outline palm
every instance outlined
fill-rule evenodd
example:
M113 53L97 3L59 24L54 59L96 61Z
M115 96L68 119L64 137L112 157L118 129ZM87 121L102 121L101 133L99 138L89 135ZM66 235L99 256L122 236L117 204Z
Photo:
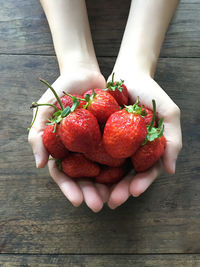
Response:
M157 106L157 112L158 118L164 118L165 131L164 132L167 142L166 148L162 159L157 162L152 168L145 172L137 174L133 172L128 175L121 181L113 187L108 203L111 208L115 208L125 202L131 194L134 196L138 196L146 190L149 186L161 172L164 165L167 172L171 173L175 173L175 166L174 166L178 153L181 148L181 141L180 116L180 112L178 108L165 92L161 88L151 77L147 76L136 76L134 79L133 75L126 75L126 77L119 77L115 76L115 80L120 80L118 79L123 78L127 87L129 91L130 97L131 102L134 103L138 95L139 96L140 102L147 107L152 109L152 99L155 99Z
M50 174L55 181L58 185L66 197L71 201L73 205L78 206L82 203L83 199L89 207L95 212L99 211L102 207L104 202L108 201L109 193L109 189L107 186L99 184L95 184L88 179L75 181L68 177L63 173L58 171L54 160L48 161L49 157L48 153L43 145L42 136L45 126L46 118L50 117L54 109L50 107L40 107L38 113L37 118L29 134L29 141L32 146L34 154L37 160L37 167L42 168L48 163L49 170ZM106 85L105 80L101 74L97 73L92 73L88 71L84 70L83 72L82 70L71 73L67 73L60 76L52 85L60 98L63 95L63 91L76 94L81 94L85 91L89 89L100 88L105 88ZM38 102L41 103L55 103L56 100L49 88L43 95Z

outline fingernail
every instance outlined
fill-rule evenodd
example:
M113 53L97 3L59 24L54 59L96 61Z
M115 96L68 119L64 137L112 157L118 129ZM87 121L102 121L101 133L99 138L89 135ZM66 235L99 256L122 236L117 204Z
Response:
M110 204L108 203L109 208L113 210L117 208L118 207L112 204Z
M36 165L37 169L39 166L40 162L40 158L38 154L34 154Z
M172 165L172 169L173 173L175 173L176 167L176 161L174 161Z
M80 205L80 203L76 203L74 202L71 204L75 207L79 207Z

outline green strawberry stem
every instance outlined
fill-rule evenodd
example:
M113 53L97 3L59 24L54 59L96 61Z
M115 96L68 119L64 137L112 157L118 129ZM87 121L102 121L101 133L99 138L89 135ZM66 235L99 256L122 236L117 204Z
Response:
M94 88L91 95L89 94L85 94L84 99L82 98L76 97L70 94L65 92L64 90L63 92L64 94L72 98L73 102L73 107L72 105L71 112L73 112L79 105L81 100L82 101L87 102L85 103L87 104L83 105L83 107L85 110L94 99L97 94L96 95Z
M86 108L94 101L94 100L97 94L97 92L96 94L94 89L93 88L92 93L91 95L87 94L85 96L86 105L83 106Z
M159 130L160 129L163 123L163 119L164 120L162 117L159 121L158 126Z
M152 100L153 110L153 114L151 123L149 127L149 131L151 131L152 128L155 120L156 112L156 103L154 99Z
M32 122L29 128L26 129L28 130L29 132L32 127L36 119L38 111L39 106L50 106L54 108L55 110L56 108L56 112L61 112L56 106L52 104L47 104L49 103L45 104L38 104L37 102L33 102L30 108L36 108L36 111ZM54 128L54 133L55 131L55 129L56 125Z
M29 108L35 108L41 106L50 106L57 110L58 112L59 110L55 105L47 103L43 104L38 104L37 102L33 102L31 107Z
M63 104L62 103L56 92L53 88L48 82L41 78L38 79L43 83L48 87L49 87L51 91L52 91L58 102L61 108L61 110L64 110Z
M114 77L115 73L113 71L112 78L112 83L114 83Z
M36 108L36 111L32 122L29 128L27 128L27 132L28 130L29 132L32 127L34 123L37 116L38 110L38 105Z
M125 80L122 80L114 82L114 78L115 72L114 74L113 72L111 81L107 82L107 86L106 84L108 90L113 91L119 90L117 91L121 92L123 91L122 83L123 85L124 81Z
M138 106L139 104L139 97L138 95L135 103L134 106Z
M78 97L76 97L64 91L63 92L64 94L72 98L72 99L75 98L81 101L85 101L86 100Z
M152 101L153 109L153 113L152 120L150 125L147 125L147 134L143 143L142 142L142 146L146 144L148 140L150 142L151 142L156 139L161 137L163 135L164 127L163 122L163 118L160 119L159 123L157 128L153 126L155 120L156 114L156 103L154 99Z
M164 120L162 117L159 121L158 127L159 131L159 133L158 137L161 137L163 135L164 129L164 125L162 126L163 123L163 119ZM161 130L161 125L162 127L162 128Z

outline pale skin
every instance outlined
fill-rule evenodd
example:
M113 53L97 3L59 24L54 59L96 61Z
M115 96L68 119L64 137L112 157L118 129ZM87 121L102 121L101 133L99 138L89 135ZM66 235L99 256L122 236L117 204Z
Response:
M157 164L146 172L138 174L131 173L118 183L111 188L105 185L94 183L89 180L76 181L68 177L63 173L58 171L53 160L48 161L48 154L42 142L42 134L45 127L45 120L54 110L50 107L40 107L36 121L29 134L29 141L32 147L36 162L37 168L42 168L48 163L49 171L51 176L71 203L75 206L79 206L84 200L90 209L96 212L100 211L106 202L110 208L114 209L125 202L131 195L135 197L143 193L159 175L163 169L172 174L175 172L175 165L178 154L182 146L182 142L180 122L180 110L159 85L153 79L159 53L169 23L178 3L178 0L133 0L131 6L129 16L118 56L113 71L115 74L115 80L124 79L133 102L139 94L141 103L151 108L151 103L152 99L156 99L158 117L164 117L165 130L164 134L167 140L167 146L163 157ZM49 23L60 71L60 75L53 85L59 96L63 95L63 90L73 93L82 93L88 89L97 88L106 88L106 82L100 71L96 58L90 32L85 1L81 0L40 0ZM41 97L38 102L43 103L56 103L54 97L49 89Z

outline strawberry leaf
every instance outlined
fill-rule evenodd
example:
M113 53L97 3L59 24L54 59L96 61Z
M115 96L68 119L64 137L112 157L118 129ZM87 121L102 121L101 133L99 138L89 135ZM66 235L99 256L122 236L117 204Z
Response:
M128 113L132 113L140 115L143 117L147 115L146 111L141 109L143 109L143 106L139 106L139 97L137 97L136 103L133 105L126 106L125 104L125 109Z
M157 129L153 127L151 130L152 131L147 133L147 138L149 142L150 140L150 142L157 138L158 138L158 133Z
M55 117L61 115L62 111L60 110L58 111L57 111L52 115Z
M125 82L122 80L120 82L118 81L114 83L112 82L108 82L107 85L107 89L110 91L114 91L118 90L120 92L124 91L123 90L122 84Z
M61 116L63 118L67 116L68 116L71 111L71 108L68 106L62 111Z
M86 102L86 104L82 107L86 109L90 104L91 103L92 103L95 98L97 94L97 92L96 94L94 89L93 88L92 94L86 94L84 98L86 99L84 99Z
M60 159L56 159L55 162L57 167L59 171L62 171L62 160Z
M163 135L164 127L163 122L163 118L160 119L159 123L157 128L153 126L155 120L156 108L156 104L155 100L152 100L153 108L153 115L152 120L150 125L147 125L147 134L145 138L145 141L141 144L144 145L148 142L147 141L151 142L156 139L161 137Z
M73 104L71 108L71 112L74 112L77 107L78 107L80 103L80 99L75 98L74 100L73 98Z
M91 95L87 94L85 96L85 101L88 102L89 102L90 98L90 96Z
M124 80L122 80L114 82L114 72L112 75L112 80L107 83L107 85L106 85L108 90L110 91L114 91L118 90L120 92L124 91L123 90L122 84L124 83Z

